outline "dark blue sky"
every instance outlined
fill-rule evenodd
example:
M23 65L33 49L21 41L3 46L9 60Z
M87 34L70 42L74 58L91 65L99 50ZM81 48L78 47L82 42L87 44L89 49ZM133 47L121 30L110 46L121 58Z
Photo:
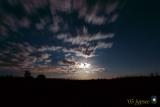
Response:
M109 51L108 54L107 52L108 57L106 60L108 59L111 69L115 72L119 71L119 73L123 75L124 72L126 75L135 74L142 74L140 75L146 74L149 72L159 72L160 70L160 37L160 33L158 29L160 28L160 16L158 7L157 2L151 1L141 1L136 0L132 1L128 1L119 18L115 24L114 29L115 32L114 45Z
M146 75L156 72L160 73L160 34L159 30L160 20L158 1L142 0L134 0L130 1L124 0L80 0L76 3L75 0L67 0L63 1L55 0L0 0L0 30L1 34L0 41L0 75L9 75L22 76L25 70L29 70L36 75L41 73L47 75L48 77L63 78L90 79L88 78L110 78L120 76Z

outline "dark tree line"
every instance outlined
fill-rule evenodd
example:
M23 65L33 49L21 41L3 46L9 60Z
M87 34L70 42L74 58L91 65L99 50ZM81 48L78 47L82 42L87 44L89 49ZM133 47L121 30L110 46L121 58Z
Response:
M24 76L24 78L28 79L32 79L33 77L30 71L25 71ZM45 75L41 74L40 73L37 77L37 79L45 79L46 78Z

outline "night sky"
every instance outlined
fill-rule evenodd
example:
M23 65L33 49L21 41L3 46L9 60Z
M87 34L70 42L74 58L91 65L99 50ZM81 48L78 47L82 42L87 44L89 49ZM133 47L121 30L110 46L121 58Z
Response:
M16 76L23 76L25 70L31 71L33 75L43 74L50 78L70 78L77 79L108 78L143 75L149 75L152 73L160 73L160 9L157 1L151 0L0 0L0 75L3 76L11 75Z

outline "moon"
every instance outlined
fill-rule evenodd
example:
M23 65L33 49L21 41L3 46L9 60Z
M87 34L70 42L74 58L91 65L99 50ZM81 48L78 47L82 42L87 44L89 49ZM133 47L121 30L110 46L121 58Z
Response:
M87 69L89 69L91 65L92 64L86 63L80 63L78 66L78 68Z

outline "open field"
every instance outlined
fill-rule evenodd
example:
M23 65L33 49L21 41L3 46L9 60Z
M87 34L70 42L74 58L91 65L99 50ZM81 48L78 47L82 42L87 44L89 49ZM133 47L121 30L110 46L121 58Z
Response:
M15 78L1 78L0 81L0 92L1 104L10 105L15 105L23 107L23 106L27 106L29 107L34 105L37 106L42 106L47 107L45 106L58 107L62 106L65 107L88 107L92 106L103 107L108 107L109 105L114 106L121 105L128 106L132 106L126 102L130 99L146 100L150 100L151 96L156 96L160 98L160 87L159 85L160 77L132 77L128 78L122 78L110 80L74 80L52 79L47 79ZM157 100L157 104L152 104L150 103L144 106L156 106L160 103L159 99Z

